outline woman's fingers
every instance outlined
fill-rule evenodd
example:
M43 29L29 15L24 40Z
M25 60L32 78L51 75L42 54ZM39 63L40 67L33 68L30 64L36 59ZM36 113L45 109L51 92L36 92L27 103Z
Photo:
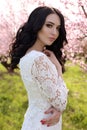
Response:
M50 108L44 112L46 114L53 113L54 109L52 106L51 108Z
M58 119L55 118L55 116L52 116L46 119L41 120L42 125L45 125L50 126L54 125L58 123Z
M49 58L52 52L48 50L45 50L43 51L45 55L46 54Z
M47 114L51 113L51 116L45 119L42 119L41 121L42 125L47 125L48 127L53 125L57 124L60 118L61 112L58 111L54 108L53 107L49 108L46 112L45 110L45 114Z

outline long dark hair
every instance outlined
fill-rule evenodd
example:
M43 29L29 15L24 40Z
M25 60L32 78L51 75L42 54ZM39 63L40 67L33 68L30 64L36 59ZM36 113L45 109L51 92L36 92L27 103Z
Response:
M33 46L37 38L37 34L40 29L41 31L41 29L45 22L46 18L49 14L54 14L54 13L58 15L60 17L61 25L59 31L59 36L54 43L50 46L46 46L46 48L54 52L55 55L61 64L62 65L63 65L62 62L62 53L61 48L63 48L63 42L66 42L67 44L66 33L64 19L63 15L61 13L58 9L54 8L52 8L45 6L39 6L41 7L37 7L34 11L33 10L29 17L26 23L24 23L24 25L20 27L18 31L17 32L14 42L10 45L12 45L10 52L11 61L11 65L10 66L11 70L13 70L18 67L17 66L19 62L21 57L23 57L28 49Z

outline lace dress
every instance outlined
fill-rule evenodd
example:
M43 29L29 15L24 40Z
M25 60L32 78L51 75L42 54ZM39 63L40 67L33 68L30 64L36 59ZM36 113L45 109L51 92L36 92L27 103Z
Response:
M60 117L60 119L58 123L56 125L48 127L46 125L42 125L40 121L44 118L45 118L51 115L45 114L44 113L45 111L52 106L54 106L57 110L64 111L65 107L66 109L67 100L67 96L68 90L64 82L58 75L58 74L57 70L55 66L49 59L46 55L41 52L39 52L34 50L30 52L23 57L21 59L19 64L21 76L24 84L27 91L29 104L27 105L29 106L24 116L24 121L21 130L62 130L62 117Z

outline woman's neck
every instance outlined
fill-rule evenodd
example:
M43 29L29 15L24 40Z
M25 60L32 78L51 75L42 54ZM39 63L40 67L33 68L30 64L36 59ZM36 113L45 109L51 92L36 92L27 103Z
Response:
M42 52L43 52L44 48L44 44L42 43L38 40L37 40L34 45L29 49L32 50L36 50Z
M27 53L33 50L34 50L38 51L43 52L45 48L44 45L43 47L41 43L40 45L40 43L36 41L34 45L30 48L27 50Z

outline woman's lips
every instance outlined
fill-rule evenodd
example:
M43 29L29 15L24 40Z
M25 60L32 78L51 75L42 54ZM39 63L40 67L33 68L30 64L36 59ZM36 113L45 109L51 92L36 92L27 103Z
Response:
M51 41L55 41L55 38L54 37L50 37L49 40Z

